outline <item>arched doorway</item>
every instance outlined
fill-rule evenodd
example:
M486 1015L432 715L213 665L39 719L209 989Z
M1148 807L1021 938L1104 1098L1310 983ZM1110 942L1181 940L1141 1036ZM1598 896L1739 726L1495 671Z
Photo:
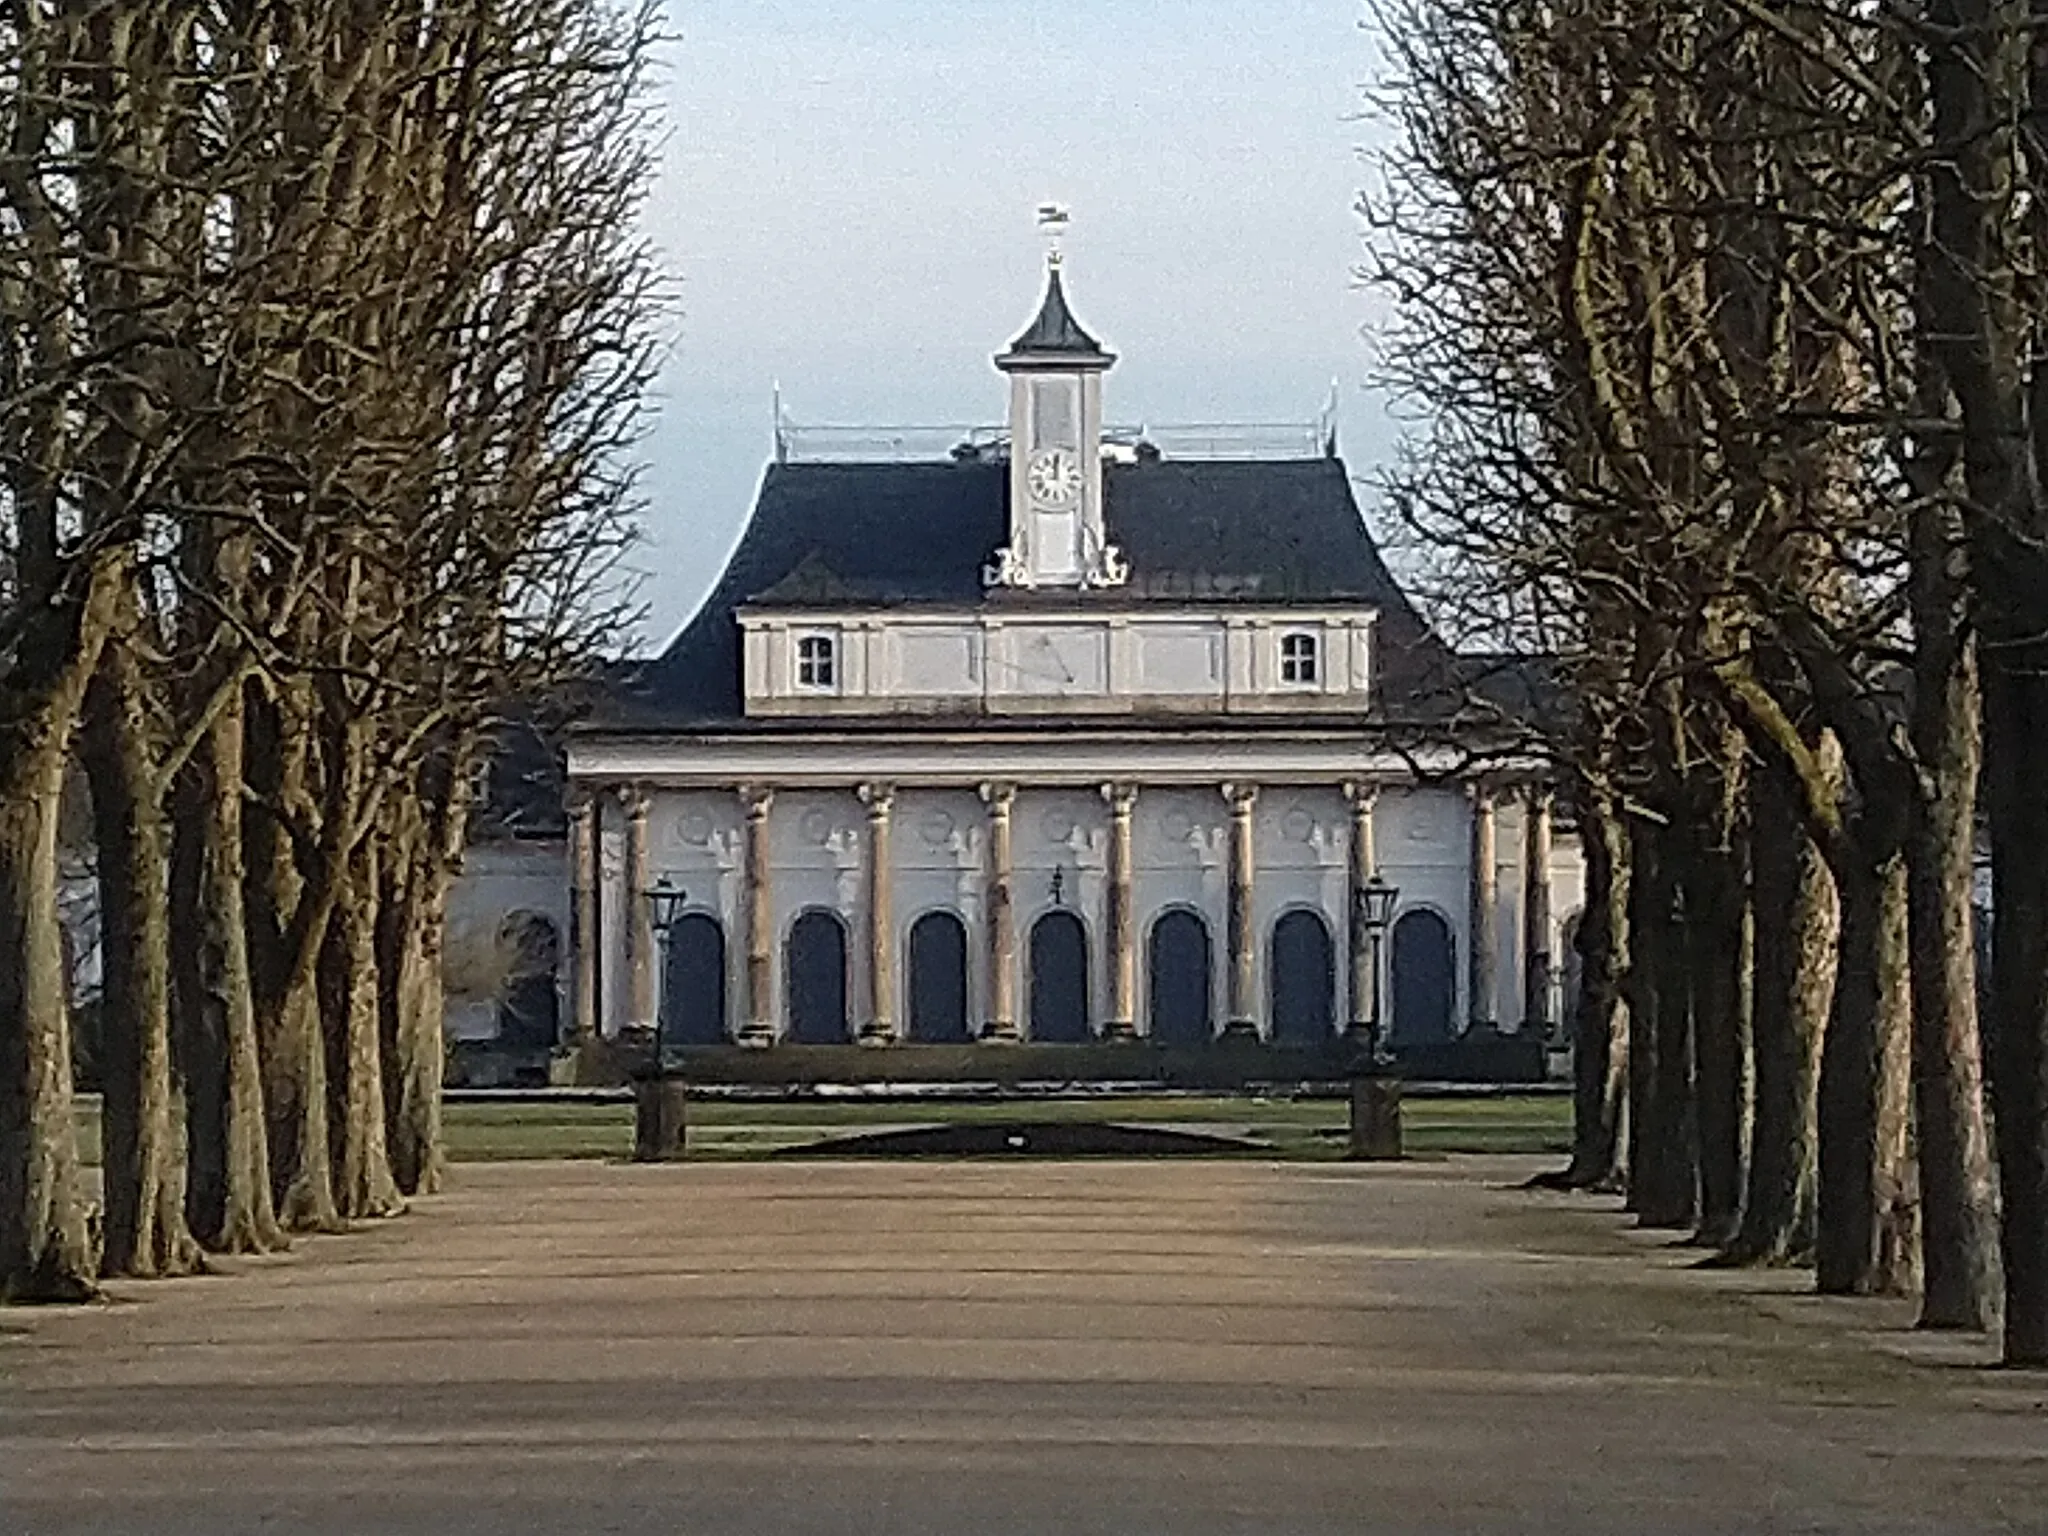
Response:
M845 1044L850 1038L847 1007L846 936L844 925L836 914L820 908L804 911L793 924L785 946L784 978L787 1037L791 1042L809 1044Z
M1573 913L1563 926L1561 933L1562 963L1555 967L1558 980L1558 1017L1555 1023L1568 1036L1576 1029L1584 972L1584 956L1581 949L1581 927L1582 913Z
M507 964L500 990L497 1022L499 1043L509 1047L531 1049L551 1048L557 1043L559 1031L559 998L557 988L560 945L556 927L546 916L521 910L507 916L500 928L499 945Z
M1403 915L1394 925L1392 939L1392 1043L1419 1048L1454 1040L1455 967L1453 937L1448 921L1432 910L1417 908Z
M1178 908L1164 914L1153 924L1148 943L1148 1029L1151 1039L1165 1044L1199 1044L1214 1038L1210 933L1200 914Z
M1268 960L1272 1038L1278 1044L1302 1047L1323 1046L1333 1037L1335 1018L1335 973L1334 950L1329 928L1319 912L1298 908L1283 915L1275 925Z
M727 986L724 932L718 918L696 911L681 918L670 931L661 1004L661 1038L665 1044L678 1046L723 1044L726 1039Z
M912 926L909 939L909 982L908 1031L911 1041L930 1043L961 1043L971 1039L968 1025L967 936L963 921L953 912L935 911L922 915Z
M1029 980L1030 984L1029 1011L1030 1039L1055 1043L1084 1043L1091 1038L1088 1003L1088 942L1081 919L1067 911L1053 911L1041 917L1033 927L1030 940Z

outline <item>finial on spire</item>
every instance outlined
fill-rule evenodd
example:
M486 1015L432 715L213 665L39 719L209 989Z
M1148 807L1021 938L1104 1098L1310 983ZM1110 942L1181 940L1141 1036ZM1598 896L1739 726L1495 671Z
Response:
M1063 260L1061 242L1071 221L1070 210L1062 203L1047 201L1037 207L1036 220L1040 234L1047 241L1047 266L1056 270Z

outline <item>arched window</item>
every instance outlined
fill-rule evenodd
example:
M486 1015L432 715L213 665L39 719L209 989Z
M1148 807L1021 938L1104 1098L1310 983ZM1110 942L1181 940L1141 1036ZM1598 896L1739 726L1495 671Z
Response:
M1307 631L1297 631L1282 635L1280 642L1280 679L1283 684L1294 686L1312 686L1321 681L1319 636Z
M1394 925L1392 936L1392 1042L1398 1046L1423 1047L1446 1043L1454 1039L1455 967L1453 936L1448 922L1439 914L1423 907L1407 911Z
M1030 1039L1056 1043L1079 1043L1092 1039L1088 1003L1088 945L1085 927L1074 913L1058 910L1045 914L1034 924L1030 939L1029 978Z
M911 1041L929 1043L956 1043L968 1041L967 931L959 916L949 911L930 911L913 924L909 938L909 969L908 1034Z
M832 636L819 634L803 635L797 640L797 686L804 689L829 690L837 687L836 644Z
M1167 911L1153 924L1148 943L1148 1035L1155 1041L1168 1044L1201 1044L1214 1038L1210 932L1201 916L1185 909Z
M843 1044L851 1038L848 1025L845 927L837 914L819 907L803 912L792 925L784 952L784 988L788 1039L798 1044Z
M1333 1034L1335 1019L1335 950L1328 925L1319 912L1303 908L1285 913L1275 925L1268 960L1271 1024L1274 1043L1302 1047L1327 1045Z
M661 1037L669 1045L716 1045L726 1042L727 989L725 939L720 921L705 912L694 912L681 917L670 931L661 1003Z
M502 1045L528 1049L551 1048L557 1043L559 1028L559 1001L556 982L561 948L555 925L544 915L523 911L508 914L499 930L499 948L507 966L499 989L498 1038Z

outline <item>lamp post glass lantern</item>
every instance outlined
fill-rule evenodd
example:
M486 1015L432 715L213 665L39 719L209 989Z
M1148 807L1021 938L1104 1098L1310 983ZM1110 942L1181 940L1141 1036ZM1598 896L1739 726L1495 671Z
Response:
M1398 888L1385 880L1381 875L1375 873L1364 885L1365 924L1370 932L1384 933L1390 925L1393 911L1399 895Z
M1399 889L1375 871L1359 893L1370 947L1371 1009L1369 1019L1371 1047L1375 1061L1384 1062L1391 1059L1384 1005L1386 991L1385 940L1399 896Z
M662 1018L666 1011L666 992L670 974L669 953L671 937L687 903L687 893L664 875L643 895L648 907L650 924L657 938L661 960L660 977L650 1048L651 1059L658 1067L662 1056Z

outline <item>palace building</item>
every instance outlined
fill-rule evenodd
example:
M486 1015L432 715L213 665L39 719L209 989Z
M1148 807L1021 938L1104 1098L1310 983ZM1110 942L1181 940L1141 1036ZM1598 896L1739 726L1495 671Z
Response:
M1186 1045L1230 1033L1307 1046L1380 1025L1395 1052L1440 1053L1470 1039L1551 1035L1561 1014L1568 932L1582 877L1572 838L1553 832L1550 790L1525 734L1405 599L1368 533L1331 433L1276 447L1247 434L1121 431L1104 425L1114 357L1073 316L1055 252L1037 316L993 362L1007 384L1007 423L913 455L896 443L866 459L783 432L744 533L707 602L662 655L647 662L568 743L568 1032L592 1039L658 1028L665 1045L1152 1039ZM659 934L650 889L681 892Z

